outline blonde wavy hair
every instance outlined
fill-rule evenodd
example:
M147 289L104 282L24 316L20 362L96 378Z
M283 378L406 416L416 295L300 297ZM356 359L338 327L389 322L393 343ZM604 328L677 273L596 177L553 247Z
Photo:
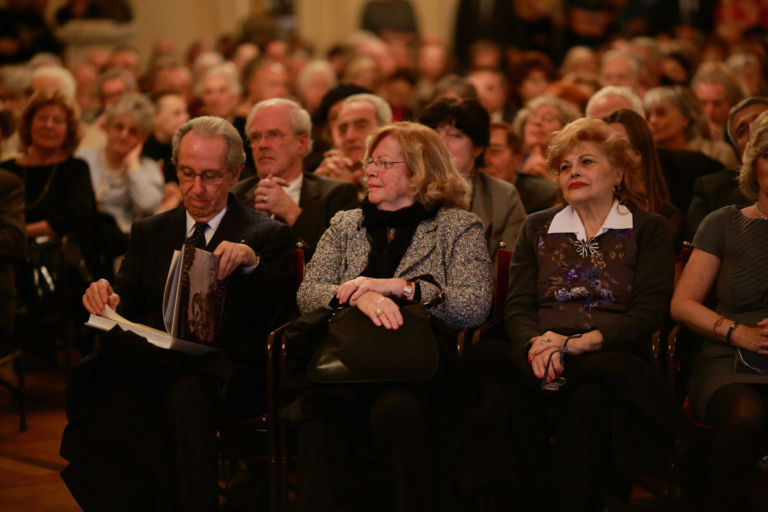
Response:
M759 192L759 186L757 178L757 162L760 157L768 152L768 111L765 111L756 118L751 127L750 132L750 138L745 148L744 154L742 158L743 163L739 175L739 184L742 192L748 199L756 199Z
M640 154L632 145L626 137L613 130L603 120L592 118L581 118L570 123L560 130L554 133L547 151L547 166L553 173L558 174L560 164L567 153L577 145L586 142L591 142L597 145L600 151L606 155L611 166L624 170L619 189L614 192L620 203L632 206L641 209L646 209L646 190L641 169L642 159Z
M388 136L393 136L399 143L408 174L411 191L416 201L428 208L444 206L468 210L470 201L469 186L456 169L446 145L440 136L432 129L420 124L409 122L397 122L382 127L371 133L366 140L366 150L365 159L369 158L379 143Z

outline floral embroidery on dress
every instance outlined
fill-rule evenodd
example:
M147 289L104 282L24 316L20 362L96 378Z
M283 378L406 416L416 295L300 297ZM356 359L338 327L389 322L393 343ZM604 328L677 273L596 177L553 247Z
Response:
M564 314L574 306L585 315L587 322L591 322L592 313L598 310L603 311L621 307L617 302L617 291L622 297L628 290L613 289L622 281L615 272L622 273L626 259L632 252L628 250L633 229L612 230L599 237L594 237L586 241L578 241L574 234L547 234L548 226L544 226L537 236L537 245L540 262L549 261L545 266L550 270L545 274L541 275L544 295L550 297L554 311L560 311Z

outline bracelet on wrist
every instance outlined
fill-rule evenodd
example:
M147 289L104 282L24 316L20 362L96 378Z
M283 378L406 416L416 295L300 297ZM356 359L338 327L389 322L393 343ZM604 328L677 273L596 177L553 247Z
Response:
M718 319L714 322L713 327L713 332L715 337L717 338L717 330L718 328L723 322L726 318L726 315L722 314L721 314Z
M727 332L725 340L729 346L733 346L732 339L732 337L736 329L740 324L739 322L734 321Z
M562 347L565 353L567 353L567 346L570 340L573 339L577 338L581 338L583 334L579 333L580 334L577 334L566 337Z
M409 281L405 280L405 283L400 294L400 298L403 299L408 299L413 295L414 291L414 283Z

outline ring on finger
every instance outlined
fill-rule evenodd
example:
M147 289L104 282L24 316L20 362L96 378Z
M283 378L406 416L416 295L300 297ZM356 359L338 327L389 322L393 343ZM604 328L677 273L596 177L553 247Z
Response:
M542 338L540 338L539 341L542 344L547 344L551 343L552 340L550 338L546 337Z
M383 310L379 308L378 307L375 311L375 314L378 316L380 316L384 314Z

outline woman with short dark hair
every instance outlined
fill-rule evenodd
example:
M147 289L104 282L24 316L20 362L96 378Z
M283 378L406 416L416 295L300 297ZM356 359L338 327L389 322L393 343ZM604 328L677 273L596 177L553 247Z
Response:
M471 186L471 198L469 209L483 220L485 227L485 237L491 258L495 260L496 251L502 241L508 248L514 245L521 224L525 216L525 209L517 191L511 184L478 171L483 164L483 151L489 146L490 130L490 118L485 109L475 100L461 100L445 98L435 101L426 107L419 118L419 122L435 130L446 143L454 164L461 175Z

